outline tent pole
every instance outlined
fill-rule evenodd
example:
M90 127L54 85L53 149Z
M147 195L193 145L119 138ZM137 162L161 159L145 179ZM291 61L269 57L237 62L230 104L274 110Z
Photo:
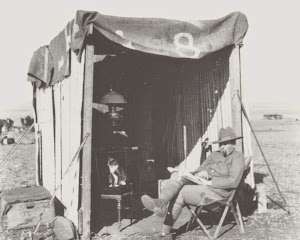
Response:
M265 162L273 180L280 195L286 206L288 206L281 192L273 174L268 163L261 147L259 143L253 128L251 124L245 109L240 96L239 93L237 93L238 99L239 100L242 107L242 110L245 117L249 125L254 137L262 155ZM277 203L277 205L281 207L284 210L288 212L288 214L290 214L289 210L284 209L282 206Z
M231 103L231 111L232 117L231 126L234 131L237 135L238 136L243 136L242 127L242 114L241 105L237 97L235 96L237 91L241 92L240 91L241 87L241 81L240 60L240 46L238 45L233 48L229 60L230 81ZM242 145L243 145L242 141L237 141L236 145L236 149L241 152L243 152L242 149L243 151Z
M85 145L83 149L82 162L82 189L81 193L82 201L82 209L83 213L82 220L82 227L83 231L82 235L82 239L90 239L91 233L91 167L92 161L91 156L92 146L92 113L93 91L94 55L94 45L90 42L93 31L93 24L89 25L88 37L88 41L86 46L85 67L84 77L83 116L83 135L89 132L91 135L87 140Z

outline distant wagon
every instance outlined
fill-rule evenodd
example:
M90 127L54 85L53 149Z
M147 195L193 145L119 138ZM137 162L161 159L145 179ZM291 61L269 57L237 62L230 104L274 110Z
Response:
M279 114L265 114L264 117L265 119L272 120L272 119L279 120L283 119L283 116Z
M245 137L238 143L237 150L242 150L246 156L252 155L250 139L250 131L242 114L238 93L243 97L240 60L240 48L248 27L246 16L239 12L232 13L220 19L208 21L187 21L139 18L125 18L102 15L96 12L78 11L75 18L46 46L42 47L35 52L31 61L28 76L34 87L34 103L37 125L36 130L38 151L37 158L37 174L38 184L42 185L52 193L59 182L87 132L91 134L83 148L83 152L67 176L57 194L57 199L64 207L64 214L72 220L83 239L89 239L95 217L95 208L99 206L97 193L100 183L94 180L97 170L97 149L107 146L106 137L110 128L105 125L105 119L97 118L100 114L93 106L99 104L107 92L112 93L111 87L126 98L127 104L125 109L121 108L124 113L124 125L132 144L139 147L140 154L138 174L142 174L148 159L155 158L155 162L162 168L169 166L191 169L195 169L200 163L202 144L206 139L208 145L218 138L218 128L232 126L236 134ZM113 104L107 108L115 114L119 107ZM250 171L249 184L254 188L253 171ZM115 148L125 149L121 142ZM213 151L218 146L213 145Z

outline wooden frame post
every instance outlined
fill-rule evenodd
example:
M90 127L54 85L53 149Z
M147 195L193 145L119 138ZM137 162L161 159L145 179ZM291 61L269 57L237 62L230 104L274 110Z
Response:
M81 193L82 201L82 227L83 231L82 235L82 239L90 239L91 231L91 168L92 160L91 156L92 146L91 148L92 140L92 114L93 92L94 54L94 45L88 39L86 47L85 56L85 62L84 83L83 118L83 137L89 131L90 135L83 149L82 160L82 189ZM93 23L89 27L88 35L91 35L93 32Z
M238 136L243 136L242 125L242 108L237 94L238 92L241 96L241 75L240 54L240 45L236 45L233 49L230 56L229 60L230 82L231 107L232 120L231 125L232 128L237 135ZM239 151L243 152L243 139L239 140L237 140L236 149Z

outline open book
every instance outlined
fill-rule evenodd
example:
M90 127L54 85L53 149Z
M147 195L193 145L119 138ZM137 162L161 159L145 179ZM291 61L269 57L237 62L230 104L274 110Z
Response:
M180 176L185 178L197 184L201 185L204 183L202 182L200 177L197 177L193 175L189 172L180 170L170 167L167 168L170 173L177 172L178 172Z

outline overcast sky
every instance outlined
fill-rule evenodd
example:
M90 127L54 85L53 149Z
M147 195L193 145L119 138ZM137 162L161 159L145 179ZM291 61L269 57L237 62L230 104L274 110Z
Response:
M0 69L1 75L0 109L7 105L14 105L31 101L32 97L32 89L31 84L27 82L27 71L33 52L43 45L48 45L53 38L58 34L75 15L77 10L86 10L97 11L107 15L145 17L153 17L194 20L211 19L219 18L233 11L240 11L247 15L249 25L249 29L244 40L244 45L242 49L242 66L243 78L247 88L247 94L250 102L257 101L287 102L300 106L300 85L299 81L300 32L299 28L300 18L299 9L297 1L251 0L252 1L232 0L209 1L175 0L126 1L122 0L117 1L109 0L104 1L78 0L59 0L46 1L36 0L17 1L7 1L1 4L1 10L0 19L2 24L0 41L1 45Z

